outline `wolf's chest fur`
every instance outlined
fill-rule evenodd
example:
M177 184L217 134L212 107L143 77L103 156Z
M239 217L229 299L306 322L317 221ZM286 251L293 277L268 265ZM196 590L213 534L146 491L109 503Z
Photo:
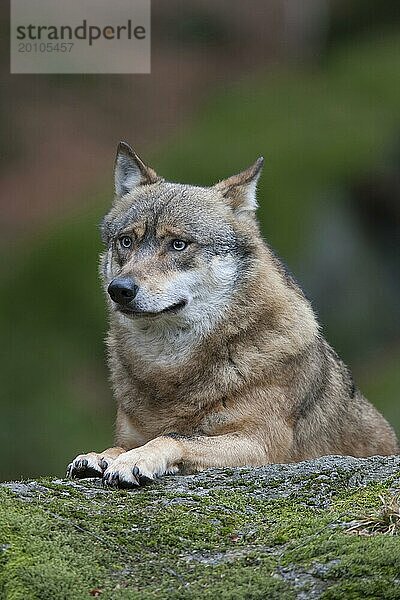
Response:
M199 344L199 335L190 326L172 327L167 323L150 323L146 325L133 323L131 329L126 337L126 352L140 358L144 368L147 367L152 370L156 367L161 369L165 366L175 365L189 360L191 356Z

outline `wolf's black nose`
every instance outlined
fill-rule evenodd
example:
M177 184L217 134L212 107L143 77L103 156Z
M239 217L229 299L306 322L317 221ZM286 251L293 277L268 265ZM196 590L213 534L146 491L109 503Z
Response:
M121 277L113 280L110 284L108 288L108 292L113 301L119 304L124 305L128 305L135 297L138 291L138 287L131 278L127 277Z

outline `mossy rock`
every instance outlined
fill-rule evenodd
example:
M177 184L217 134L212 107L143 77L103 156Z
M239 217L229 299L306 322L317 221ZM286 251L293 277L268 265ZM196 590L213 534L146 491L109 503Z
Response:
M247 468L210 470L194 476L171 476L138 490L112 491L102 488L98 480L77 481L45 480L0 484L0 598L10 600L31 599L50 600L98 597L106 599L197 598L249 599L324 598L400 598L400 545L399 528L385 532L385 522L379 533L355 525L368 515L378 514L385 499L396 494L400 484L400 457L375 457L368 459L325 457L320 459L292 465L274 465L253 469Z

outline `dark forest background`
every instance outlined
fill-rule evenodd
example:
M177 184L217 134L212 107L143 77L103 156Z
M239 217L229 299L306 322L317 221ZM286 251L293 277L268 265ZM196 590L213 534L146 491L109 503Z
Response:
M112 199L112 165L117 141L125 138L162 175L173 180L207 185L246 167L262 153L267 161L259 188L260 214L265 237L280 254L312 299L329 341L352 368L360 388L400 432L400 325L398 315L399 294L400 146L400 6L397 0L251 0L245 3L239 0L152 0L152 75L69 76L8 75L8 13L0 7L3 73L0 100L1 296L0 318L1 346L0 479L63 473L66 465L78 452L107 447L113 439L114 404L107 379L103 341L107 325L103 299L97 276L97 256L101 248L97 225Z

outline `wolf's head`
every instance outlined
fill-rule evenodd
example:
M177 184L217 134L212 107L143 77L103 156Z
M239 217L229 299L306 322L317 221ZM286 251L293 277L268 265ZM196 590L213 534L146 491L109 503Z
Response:
M127 144L121 142L118 147L115 165L115 200L102 225L102 235L107 248L102 256L101 272L111 309L125 322L130 319L162 320L167 325L179 324L184 326L201 322L203 328L216 322L229 306L232 296L246 277L250 262L254 260L254 245L259 237L257 224L254 215L256 207L256 185L263 163L262 157L246 170L210 187L201 187L166 182L147 166Z

